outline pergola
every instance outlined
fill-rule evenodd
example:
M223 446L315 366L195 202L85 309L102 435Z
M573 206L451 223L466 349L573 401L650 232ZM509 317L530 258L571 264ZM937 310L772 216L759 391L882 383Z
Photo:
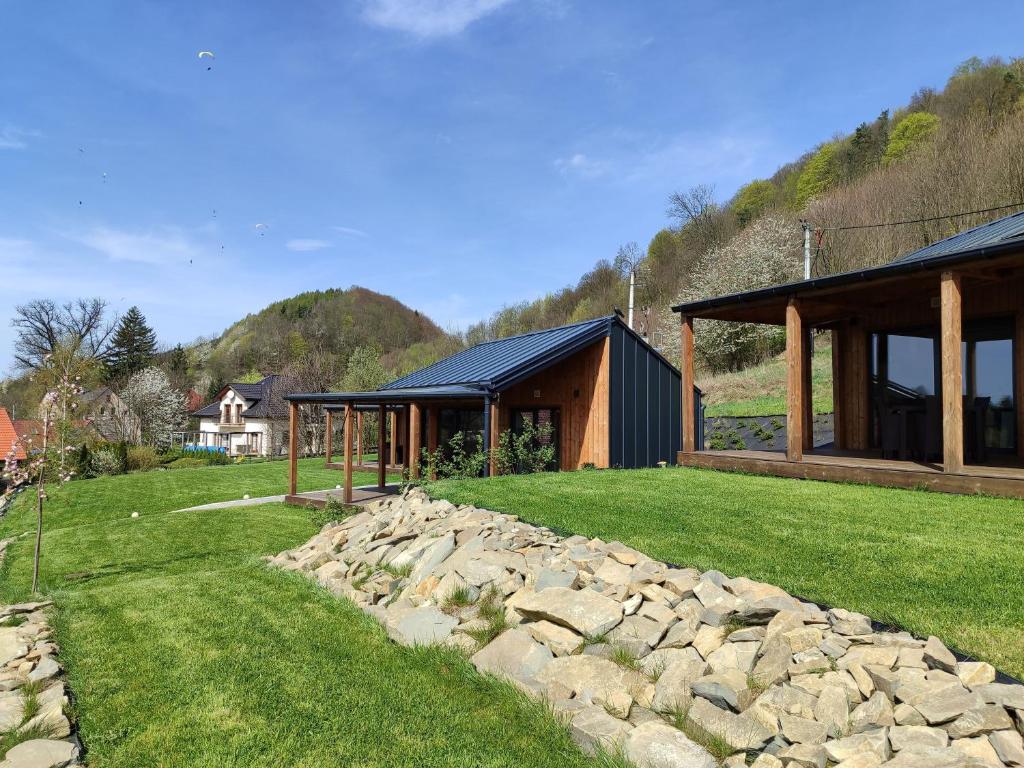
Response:
M397 444L403 446L402 470L412 478L420 478L420 451L425 447L431 452L437 449L438 422L437 411L441 404L459 407L477 407L483 411L484 434L496 439L492 428L493 392L475 387L454 385L448 386L354 392L315 393L295 393L284 396L289 403L289 446L297 446L299 438L300 408L304 405L321 405L326 413L325 453L327 466L343 470L343 502L352 503L354 499L352 480L355 453L356 463L361 464L361 445L355 446L355 433L359 430L361 443L361 416L366 413L376 413L378 417L378 439L377 486L382 492L387 486L386 478L390 459L394 463ZM343 461L340 466L333 461L334 451L333 439L334 419L336 413L341 413L343 428ZM297 492L298 452L290 447L288 497L301 501ZM391 415L389 456L384 456L384 447L388 440L387 415ZM427 441L424 445L423 423L425 413L429 413Z

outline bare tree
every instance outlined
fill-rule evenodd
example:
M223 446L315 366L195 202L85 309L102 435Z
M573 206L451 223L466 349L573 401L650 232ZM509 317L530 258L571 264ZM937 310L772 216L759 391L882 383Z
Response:
M17 364L24 369L39 369L59 344L65 343L77 349L86 356L104 361L109 349L109 342L118 318L107 315L107 304L105 300L93 297L77 299L60 305L49 299L36 299L15 308L16 315L10 323L17 331L14 356Z

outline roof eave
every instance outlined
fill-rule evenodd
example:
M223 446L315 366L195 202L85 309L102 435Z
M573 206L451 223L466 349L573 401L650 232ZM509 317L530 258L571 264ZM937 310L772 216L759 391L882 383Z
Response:
M793 296L809 291L869 281L890 276L938 270L966 262L993 258L1017 251L1024 251L1024 242L1019 239L1013 241L984 246L974 249L942 255L920 260L898 261L876 267L758 289L746 292L726 295L698 301L679 304L672 307L673 312L687 315L732 305L752 303L776 297Z

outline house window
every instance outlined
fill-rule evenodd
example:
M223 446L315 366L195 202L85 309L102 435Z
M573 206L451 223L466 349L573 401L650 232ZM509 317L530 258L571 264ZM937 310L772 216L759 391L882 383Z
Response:
M223 408L222 422L226 424L231 424L231 406L226 404Z
M235 419L236 423L241 423L242 421L241 415L242 411L242 404L235 404Z

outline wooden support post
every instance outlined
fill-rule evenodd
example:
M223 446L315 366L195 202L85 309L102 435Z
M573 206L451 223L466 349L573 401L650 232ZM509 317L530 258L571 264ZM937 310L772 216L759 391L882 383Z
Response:
M398 436L397 426L398 416L397 411L390 412L390 437L388 463L393 466L397 464L397 434Z
M1019 310L1016 315L1015 334L1013 343L1014 355L1014 380L1015 384L1014 405L1016 420L1016 440L1018 457L1024 458L1024 310Z
M500 420L500 409L497 397L491 398L489 414L489 437L485 437L485 442L489 451L489 467L491 476L496 476L498 473L497 460L497 451L501 429Z
M681 357L680 361L681 381L681 415L682 435L681 446L683 452L691 452L695 451L697 429L695 409L694 378L694 347L693 318L686 316L681 317Z
M803 451L812 453L814 445L814 436L813 432L814 418L812 383L813 336L811 329L806 329L802 335L803 343L803 370L802 385L803 391L802 396L804 408L803 419Z
M363 466L363 413L357 410L356 415L356 462L359 466Z
M428 406L427 415L428 422L427 429L427 449L432 455L436 452L438 447L439 425L439 408L435 403ZM436 472L433 472L430 480L437 480Z
M345 406L344 420L344 503L351 503L353 499L352 481L353 469L352 465L353 451L353 405L350 403Z
M289 495L295 495L297 491L298 427L299 425L299 405L294 402L289 402L289 480L288 491Z
M409 445L409 457L410 476L414 479L420 478L420 452L422 444L422 406L418 403L412 403L410 406L410 417L409 432L410 436Z
M333 452L333 410L326 410L325 445L325 466L329 466L332 462Z
M943 441L943 471L949 473L962 472L964 439L963 420L963 376L961 351L962 327L961 277L953 272L943 272L941 278L940 301L941 329L941 374Z
M378 487L383 490L386 485L387 455L385 452L385 442L387 413L384 405L378 405Z
M844 345L847 337L846 322L831 331L832 364L833 400L833 424L834 444L837 449L846 449L846 430L844 422L846 416L845 397L846 385L842 362L845 351Z
M791 298L786 309L787 402L787 460L797 462L802 460L804 440L803 436L805 409L803 401L804 389L804 376L803 369L805 362L804 348L806 335L803 325L798 302L795 298Z

